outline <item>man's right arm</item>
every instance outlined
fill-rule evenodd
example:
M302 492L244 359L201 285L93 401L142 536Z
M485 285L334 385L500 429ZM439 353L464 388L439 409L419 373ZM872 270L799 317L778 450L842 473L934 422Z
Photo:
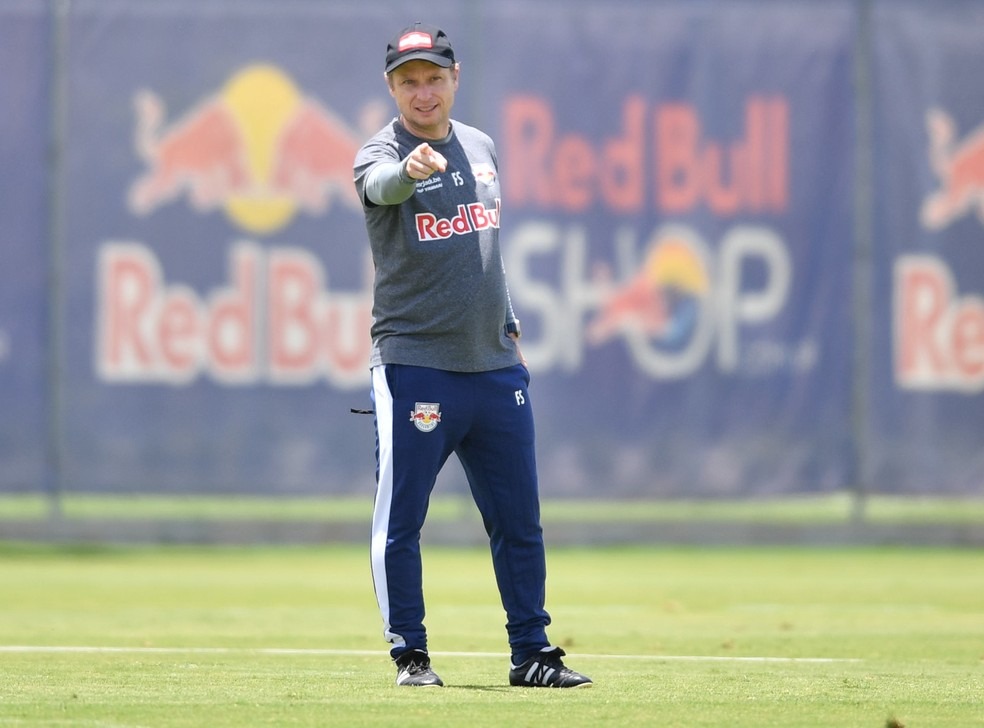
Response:
M414 192L416 183L429 177L436 172L444 172L447 168L447 160L438 152L432 149L429 143L425 142L414 149L402 160L385 159L373 164L371 158L360 165L358 156L356 169L357 181L362 169L368 168L362 188L365 199L369 204L378 206L399 204L410 198Z
M416 181L409 176L406 171L406 160L381 162L372 167L366 178L365 185L365 198L374 205L389 205L400 204L411 197L414 191Z

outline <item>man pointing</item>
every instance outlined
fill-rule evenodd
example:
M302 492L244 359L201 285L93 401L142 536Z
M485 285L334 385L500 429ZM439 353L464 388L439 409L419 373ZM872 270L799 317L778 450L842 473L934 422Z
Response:
M370 367L377 439L377 487L372 526L371 557L374 587L400 686L442 686L443 682L433 670L428 653L419 540L436 477L452 453L459 458L487 532L511 650L510 685L556 687L591 686L591 680L563 665L564 650L550 645L545 630L551 619L544 607L546 570L534 448L534 423L528 386L530 377L518 345L521 330L510 303L499 246L500 187L494 142L482 131L450 118L461 70L444 31L417 22L399 32L386 49L385 79L399 114L362 147L355 160L355 185L363 204L375 273Z

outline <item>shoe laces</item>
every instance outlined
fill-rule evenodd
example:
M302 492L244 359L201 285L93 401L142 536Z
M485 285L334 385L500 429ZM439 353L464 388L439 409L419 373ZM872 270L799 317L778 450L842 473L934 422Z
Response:
M411 675L416 675L430 670L430 660L428 655L420 653L414 653L407 657L405 662L397 662L401 670Z
M430 664L428 660L422 661L411 661L405 666L404 671L411 675L416 675L430 671Z
M560 670L567 669L561 659L566 653L561 647L554 647L549 650L541 652L536 659L544 665Z

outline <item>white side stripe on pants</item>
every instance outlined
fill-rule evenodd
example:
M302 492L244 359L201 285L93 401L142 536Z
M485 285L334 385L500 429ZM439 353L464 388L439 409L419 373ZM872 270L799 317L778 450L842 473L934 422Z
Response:
M372 386L374 398L379 454L379 478L372 521L371 550L372 572L376 596L384 624L384 637L398 646L403 644L403 639L391 632L388 584L385 563L385 556L392 499L393 484L393 398L386 379L385 364L372 368Z

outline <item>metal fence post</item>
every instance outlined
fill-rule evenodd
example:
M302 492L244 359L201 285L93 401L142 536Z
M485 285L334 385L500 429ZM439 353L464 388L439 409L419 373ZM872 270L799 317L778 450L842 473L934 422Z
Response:
M48 305L47 368L47 427L46 464L44 475L49 517L55 519L62 517L62 496L64 487L63 448L63 392L64 284L62 263L65 243L64 216L64 156L67 136L68 86L67 74L68 18L71 0L51 0L51 69L50 96L51 100L48 167L49 171L48 196L48 239L47 300Z
M868 380L871 364L871 298L873 250L872 193L872 125L871 52L872 47L871 0L859 0L857 8L858 18L854 51L856 153L855 164L856 179L855 196L855 249L853 279L854 354L853 361L852 399L853 481L852 521L857 524L864 523L870 486L868 459L869 403Z

